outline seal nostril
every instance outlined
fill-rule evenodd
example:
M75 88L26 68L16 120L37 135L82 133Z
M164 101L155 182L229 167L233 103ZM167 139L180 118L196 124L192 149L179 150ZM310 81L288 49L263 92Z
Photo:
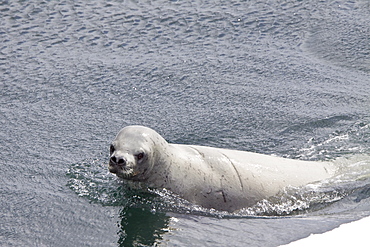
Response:
M114 163L118 162L116 160L116 157L114 156L112 156L111 159L112 162Z
M116 163L121 166L123 166L127 163L126 162L123 158L119 158Z

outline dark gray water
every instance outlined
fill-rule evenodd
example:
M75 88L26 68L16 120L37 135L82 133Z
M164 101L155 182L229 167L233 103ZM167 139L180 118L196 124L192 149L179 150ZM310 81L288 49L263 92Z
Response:
M327 231L341 224L370 215L370 58L370 6L368 0L346 1L146 1L0 1L0 119L1 123L0 246L120 246L160 244L166 246L277 246L315 233ZM341 169L341 174L329 181L285 192L279 197L263 202L236 215L226 215L190 205L166 191L141 191L131 190L107 171L108 145L120 128L130 124L140 124L154 128L170 142L231 148L306 160L331 160L344 156L336 162Z

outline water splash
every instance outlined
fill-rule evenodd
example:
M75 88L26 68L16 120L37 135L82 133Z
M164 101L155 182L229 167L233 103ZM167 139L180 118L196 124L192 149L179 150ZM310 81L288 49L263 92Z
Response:
M355 123L346 130L342 131L336 131L327 136L323 138L317 139L312 138L307 142L305 146L297 150L298 155L295 156L298 158L304 159L325 160L329 160L346 155L361 154L370 154L370 145L368 145L368 141L366 141L370 139L370 124L363 122Z
M102 204L108 206L120 205L122 202L120 198L124 198L124 192L121 187L118 183L116 179L110 174L100 159L94 159L96 160L86 161L79 163L71 164L67 172L69 179L66 185L70 188L80 197L84 197L93 202L101 203Z

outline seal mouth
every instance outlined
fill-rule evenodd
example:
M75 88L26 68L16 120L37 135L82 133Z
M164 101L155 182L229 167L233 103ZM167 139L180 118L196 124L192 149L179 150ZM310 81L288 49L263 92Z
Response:
M124 179L135 179L140 173L141 172L137 171L136 172L132 169L128 170L126 170L122 172L116 173L117 176Z
M124 170L121 172L117 173L117 176L122 177L120 178L128 179L133 177L135 173L134 172L131 168L130 170Z
M108 165L108 168L110 172L115 174L119 177L125 179L129 179L139 174L139 171L135 172L133 168L119 165L115 164L112 164L111 161Z

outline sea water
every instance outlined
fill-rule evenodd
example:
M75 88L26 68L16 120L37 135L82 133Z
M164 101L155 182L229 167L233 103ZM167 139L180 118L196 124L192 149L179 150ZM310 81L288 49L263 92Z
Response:
M370 88L369 29L370 9L368 1L168 1L4 1L0 3L0 119L1 123L0 246L199 246L278 246L317 233L328 231L342 224L370 215L370 158ZM183 200L169 191L132 188L108 172L107 165L110 142L121 128L131 124L140 124L156 129L168 142L211 146L249 151L295 159L334 161L338 168L338 174L330 179L299 188L287 188L276 196L232 214L199 207Z

